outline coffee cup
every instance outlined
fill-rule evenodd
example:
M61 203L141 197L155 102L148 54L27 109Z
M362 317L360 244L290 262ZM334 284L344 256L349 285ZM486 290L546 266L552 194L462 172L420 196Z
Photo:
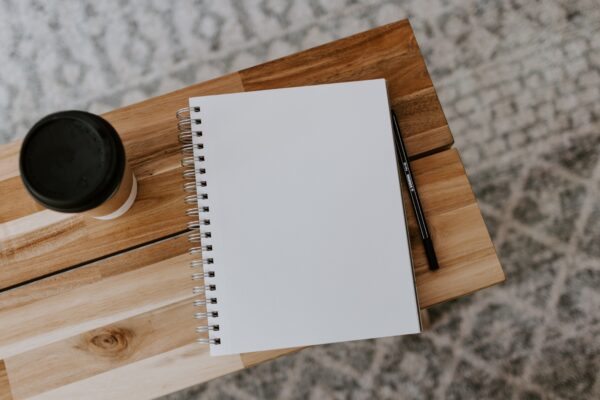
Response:
M108 220L120 217L133 205L137 194L137 181L127 162L124 148L117 132L109 122L97 115L81 111L62 111L44 117L34 125L24 138L20 154L20 173L25 188L37 202L46 208L63 213L84 213L97 219Z

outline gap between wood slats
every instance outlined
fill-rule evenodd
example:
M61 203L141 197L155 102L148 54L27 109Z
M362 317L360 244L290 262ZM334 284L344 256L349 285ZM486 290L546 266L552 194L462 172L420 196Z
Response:
M156 243L173 238L189 231L183 230L178 232L159 238L136 245L108 254L65 268L43 275L0 289L0 294L4 292L8 291L45 279L71 271L99 261L119 255L134 250L155 244Z

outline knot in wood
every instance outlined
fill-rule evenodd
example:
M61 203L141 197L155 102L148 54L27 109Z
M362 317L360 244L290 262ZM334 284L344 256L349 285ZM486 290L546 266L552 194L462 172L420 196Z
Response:
M106 328L95 332L91 335L88 341L88 348L96 354L108 357L118 357L123 356L129 352L131 344L132 334L133 333L128 330L120 328Z

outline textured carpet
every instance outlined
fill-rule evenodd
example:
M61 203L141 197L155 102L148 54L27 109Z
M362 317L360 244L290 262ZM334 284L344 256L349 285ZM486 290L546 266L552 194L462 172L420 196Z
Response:
M37 118L57 109L77 108L100 112L409 16L507 275L507 283L432 309L433 328L423 335L316 347L276 361L168 396L168 399L368 398L531 399L600 399L600 121L600 2L590 0L520 1L344 1L134 1L37 2L0 0L0 137L3 142L22 135Z

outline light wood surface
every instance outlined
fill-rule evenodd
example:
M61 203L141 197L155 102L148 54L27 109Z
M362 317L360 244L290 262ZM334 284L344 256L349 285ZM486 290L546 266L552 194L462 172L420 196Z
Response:
M0 400L10 400L12 397L10 385L7 374L4 361L0 360Z
M175 111L187 105L187 98L193 96L383 77L387 79L391 103L400 120L423 203L442 268L434 274L428 271L410 204L405 201L419 298L422 309L502 281L504 277L457 152L449 149L453 139L408 21L401 21L275 61L183 89L105 114L123 138L128 158L140 185L137 201L126 215L114 221L98 221L85 216L60 214L40 208L24 191L18 173L18 142L0 147L0 270L0 400L32 398L57 399L152 398L299 350L289 349L210 358L207 346L195 344L194 324L190 302L192 285L188 263L182 183Z

